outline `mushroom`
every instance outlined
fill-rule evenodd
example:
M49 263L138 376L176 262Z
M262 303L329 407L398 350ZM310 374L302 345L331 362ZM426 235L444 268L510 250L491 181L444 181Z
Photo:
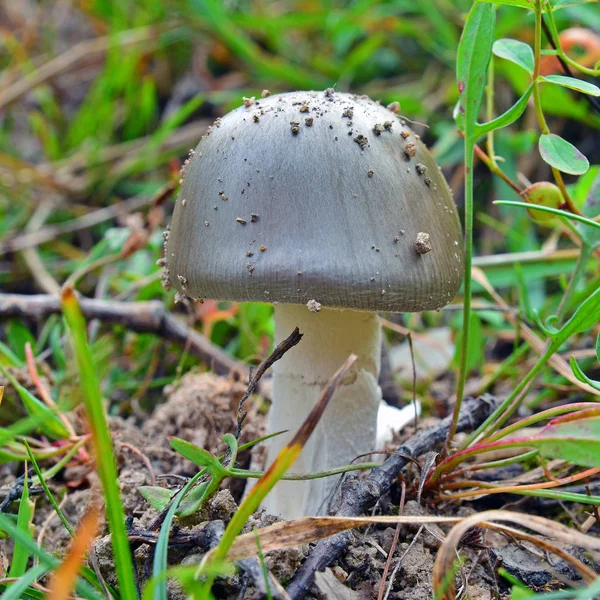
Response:
M293 470L308 473L345 465L359 455L375 450L377 416L382 398L378 382L382 333L377 312L417 312L441 308L453 299L461 283L463 260L460 225L449 187L429 151L398 115L364 96L328 91L322 92L296 92L264 97L230 112L202 139L188 164L180 195L187 203L177 202L166 247L166 261L172 285L181 293L196 299L269 302L275 305L276 344L298 326L304 339L273 366L273 402L269 415L269 431L289 431L272 439L267 456L269 465L309 413L327 380L352 352L359 357L346 381L339 387ZM266 500L266 509L287 518L325 513L336 476L306 481L280 481ZM372 131L380 123L386 123L377 136ZM257 111L261 115L259 123L252 118Z

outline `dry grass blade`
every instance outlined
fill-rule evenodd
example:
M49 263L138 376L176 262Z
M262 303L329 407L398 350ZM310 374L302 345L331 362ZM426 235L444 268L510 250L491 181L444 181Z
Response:
M104 54L109 48L117 46L122 48L134 44L156 40L158 32L156 27L146 27L123 32L118 35L107 36L81 42L74 46L64 53L52 59L38 68L31 76L20 79L0 92L0 110L4 109L36 87L71 69L84 60L94 56Z
M56 571L50 583L49 590L47 597L50 600L66 600L70 599L81 567L88 549L91 545L93 540L97 534L100 517L100 510L96 505L92 505L81 521L78 527L72 544L67 555Z
M567 561L577 569L585 580L591 582L597 575L582 563L559 548L553 546L547 542L529 534L510 527L494 524L493 521L505 521L512 522L564 543L570 544L590 550L600 550L600 539L579 532L554 521L542 517L501 510L492 510L473 515L462 520L452 528L439 550L434 564L433 575L433 583L437 598L441 600L455 600L455 592L454 581L445 582L445 575L452 570L457 554L457 550L464 534L471 528L477 526L497 530L531 542L557 554ZM443 585L447 585L446 589L438 596Z
M261 548L264 553L271 551L313 542L346 530L373 524L386 524L390 525L403 524L432 524L447 523L454 524L460 522L461 518L432 516L389 516L387 517L306 517L291 521L282 522L239 536L227 555L227 560L237 560L256 555L257 551L256 536L259 536Z

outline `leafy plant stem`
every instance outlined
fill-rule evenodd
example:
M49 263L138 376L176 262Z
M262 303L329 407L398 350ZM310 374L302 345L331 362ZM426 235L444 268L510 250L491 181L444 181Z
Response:
M533 82L533 91L534 107L541 133L547 135L551 133L546 121L541 104L540 85L539 74L540 76L541 52L542 16L543 9L542 6L542 0L536 0L534 9L535 17L534 48L534 71L532 76ZM565 204L569 211L575 214L581 215L581 213L574 203L567 190L561 172L553 166L552 171L554 179L562 194Z
M461 446L461 450L466 448L489 433L490 430L497 429L511 416L518 406L522 398L537 375L550 358L554 352L554 348L549 345L547 345L543 354L534 366L510 395L486 420L478 429L469 435Z
M553 6L549 5L546 12L548 27L552 37L554 44L556 48L557 56L570 66L587 75L593 77L600 75L600 69L592 69L578 63L567 55L562 48L553 14L554 8Z

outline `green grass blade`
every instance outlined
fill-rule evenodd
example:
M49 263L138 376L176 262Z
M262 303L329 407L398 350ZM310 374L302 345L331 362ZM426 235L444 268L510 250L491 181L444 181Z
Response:
M0 530L8 534L8 536L17 541L27 548L30 554L37 557L41 564L49 570L54 569L59 566L60 560L36 544L34 540L25 535L9 517L0 513ZM105 598L92 588L89 583L79 580L76 585L76 589L79 595L86 600L105 600Z
M28 454L38 478L39 482L52 506L61 521L72 538L74 536L74 532L47 485L43 475L27 442L25 439L24 444L27 450Z
M34 503L30 500L29 491L28 473L26 467L25 474L23 491L19 503L19 507L17 519L17 528L25 538L33 542L33 533L31 527L34 511ZM29 545L16 540L13 554L8 576L12 578L20 578L25 574L30 554Z
M47 573L48 569L45 565L39 565L30 569L18 578L20 579L14 583L7 586L1 597L2 600L21 600L28 597L26 592L29 587L40 578ZM39 592L40 598L44 596Z
M61 300L63 312L71 334L75 356L79 372L81 391L91 431L97 468L105 499L105 508L112 537L112 544L120 594L123 600L137 600L137 593L133 563L125 523L125 515L120 495L117 471L111 437L103 404L97 372L87 339L86 323L74 292L71 288L65 288L62 293Z

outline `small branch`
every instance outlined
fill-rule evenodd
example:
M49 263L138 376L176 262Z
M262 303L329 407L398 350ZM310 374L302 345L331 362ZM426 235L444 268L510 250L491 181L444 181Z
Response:
M214 345L200 333L189 327L177 317L169 313L160 301L138 302L120 302L81 298L80 303L84 316L88 319L96 319L106 323L118 324L139 333L152 333L172 342L183 344L189 343L190 352L211 367L217 374L226 375L233 369L247 373L247 367L231 357L218 347ZM51 295L24 295L0 293L0 320L15 317L30 320L38 320L53 314L59 314L61 310L59 298Z
M362 480L352 480L345 482L342 488L341 504L336 516L357 516L363 514L377 502L383 493L387 492L401 471L410 462L400 454L417 457L443 444L447 435L452 419L448 417L434 427L417 433L398 448L398 453L388 458L382 466L373 470L369 476ZM344 531L321 541L316 544L286 590L292 600L299 600L305 596L314 581L315 572L323 569L337 559L349 544L352 536L351 531ZM456 427L456 431L471 430L484 420L494 409L498 403L497 399L487 394L478 398L465 401Z
M247 390L239 402L237 413L237 424L236 439L239 441L241 435L243 424L247 414L244 410L245 403L250 395L256 390L258 383L264 374L274 363L282 358L286 352L299 343L303 336L296 327L291 334L276 347L269 357L264 360L254 372L248 386Z

